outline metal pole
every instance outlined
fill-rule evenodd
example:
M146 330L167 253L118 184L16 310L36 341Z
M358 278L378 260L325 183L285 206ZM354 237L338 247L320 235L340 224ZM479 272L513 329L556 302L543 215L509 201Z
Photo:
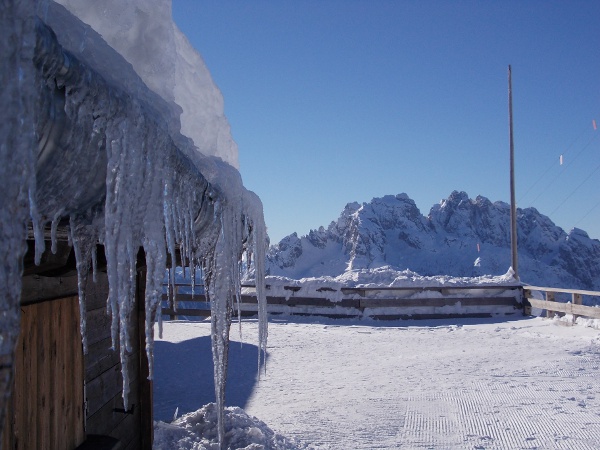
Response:
M514 169L514 151L513 128L512 97L512 90L511 67L509 64L508 69L508 94L509 116L509 130L510 152L510 184L511 206L511 212L510 216L511 224L511 246L512 268L514 272L514 277L519 281L518 268L517 241L516 210L515 188Z

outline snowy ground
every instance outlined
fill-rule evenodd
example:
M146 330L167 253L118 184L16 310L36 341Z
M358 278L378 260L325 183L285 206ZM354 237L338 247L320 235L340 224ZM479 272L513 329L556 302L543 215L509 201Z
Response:
M533 318L519 318L508 321L481 319L382 322L318 319L270 318L267 372L257 383L256 321L243 322L244 346L232 342L226 404L240 407L280 434L272 448L358 449L430 448L435 449L598 449L600 441L600 330L579 326L564 326L555 321ZM181 415L214 401L210 347L210 324L206 322L169 322L164 324L164 339L156 342L155 420L171 421L176 410ZM264 429L258 420L250 433ZM237 331L232 328L232 338L237 340ZM281 436L291 439L286 444Z

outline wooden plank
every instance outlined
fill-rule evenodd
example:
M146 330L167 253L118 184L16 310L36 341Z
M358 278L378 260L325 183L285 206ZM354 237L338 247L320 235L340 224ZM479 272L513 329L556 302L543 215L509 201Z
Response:
M88 407L88 417L92 415L122 391L122 384L121 365L118 364L87 383L86 387L86 391ZM131 383L137 380L138 373L137 368L137 361L138 355L136 353L128 355L127 362ZM137 386L130 391L130 399L137 397Z
M369 307L435 307L454 306L459 302L464 306L506 306L510 305L519 306L514 297L463 297L455 298L420 298L396 299L392 298L382 299L360 299L360 307L364 308Z
M28 309L23 307L22 311L27 311L29 317L29 325L31 333L27 342L27 349L24 348L23 356L26 362L25 367L29 374L27 384L22 387L23 391L24 407L22 411L24 418L18 439L24 449L29 445L33 446L30 448L38 448L37 433L28 431L36 429L37 425L36 421L37 417L33 412L38 411L38 404L40 385L38 381L39 372L37 367L40 362L40 358L27 356L36 354L36 348L41 351L40 346L43 340L38 336L40 330L36 323L36 308ZM31 390L27 391L25 386L29 386Z
M573 289L566 289L550 287L541 287L535 286L527 285L522 287L525 290L532 290L545 292L566 293L570 294L575 293L582 295L596 296L600 296L600 291L593 291Z
M168 308L162 308L162 315L179 316L190 316L207 317L211 315L210 309L178 309L176 310Z
M14 433L14 386L10 396L7 400L6 405L4 425L2 429L2 441L0 442L1 448L7 450L11 450L15 448Z
M546 301L549 302L555 302L555 293L551 291L546 291L545 293ZM555 314L554 309L551 308L546 310L546 316L549 318L553 318Z
M492 313L456 313L446 314L433 313L429 314L408 314L372 315L368 317L377 320L426 320L437 319L460 318L488 318L492 317Z
M23 277L22 290L20 304L26 305L43 301L51 300L74 296L78 295L77 276L61 277L45 277L34 275Z
M83 360L79 327L79 310L76 296L22 307L21 333L15 362L14 445L10 448L46 448L71 450L84 441L83 400Z
M529 303L534 307L563 313L572 314L591 318L600 319L600 308L581 305L577 305L569 303L564 303L540 300L536 299L528 299Z
M85 357L85 379L88 383L102 373L112 368L120 363L119 352L110 348L112 344L112 340L110 337L93 344L88 347L88 353Z
M98 308L100 309L88 310L86 314L87 326L86 332L88 347L89 347L99 342L111 337L111 317L106 312L106 308Z
M57 269L61 269L68 265L70 255L72 251L72 248L67 241L57 241L57 250L54 254L51 250L51 246L52 244L50 240L45 240L45 250L41 257L39 266L35 264L35 244L33 240L27 240L28 249L23 258L23 263L24 267L23 274L28 275L39 273L52 271Z
M129 414L123 412L124 406L122 396L122 391L120 391L93 414L89 415L87 419L87 434L110 435L114 431ZM130 389L136 388L138 382L130 385ZM138 407L137 403L133 403L136 405L134 409Z
M93 281L92 273L89 274L86 286L86 310L88 311L99 309L106 311L106 307L109 289L108 276L105 272L96 272L96 282Z
M50 373L49 364L51 348L50 335L51 328L49 324L54 322L54 317L51 317L50 302L45 302L33 306L37 310L36 324L38 328L38 347L40 350L38 354L38 382L39 393L37 399L37 411L29 411L29 413L36 416L37 436L37 448L42 448L51 447L49 439L49 435L50 427L47 421L50 417L50 390L52 385L49 381Z
M142 449L142 450L151 449L151 447L142 447L140 440L140 435L141 431L140 426L140 409L136 408L133 414L129 415L111 432L110 436L116 438L120 441L123 448L135 450Z
M290 311L288 314L292 316L296 316L307 317L314 316L330 318L335 319L342 319L347 318L345 319L359 318L363 316L360 314L351 314L329 313L320 311L315 313L309 313L298 311ZM275 312L269 314L278 315L284 314L281 312Z
M71 361L71 363L64 365L63 373L68 375L64 377L63 388L63 395L65 408L64 415L67 419L65 423L70 427L63 429L64 435L72 436L72 441L67 442L68 448L81 444L85 440L84 393L83 385L84 375L84 364L83 349L81 337L79 314L79 302L76 296L70 301L68 314L65 314L65 321L63 325L66 332L65 340L63 342L63 350L64 361Z
M576 305L582 305L582 295L578 293L572 293L572 303ZM579 316L577 315L573 315L573 320L576 320Z
M326 306L359 307L360 299L343 299L338 301L334 301L326 298L316 297L312 297L290 296L289 298L283 297L279 297L267 296L267 304L271 304L293 306L299 305L304 306ZM192 298L191 294L178 294L178 301L195 301L199 303L205 303L205 305L199 305L199 308L193 308L193 309L210 309L210 303L205 300L204 296L196 295ZM257 305L257 300L255 296L242 295L240 305ZM188 310L192 308L183 309L165 308L163 310L173 311L181 315L185 315L180 311ZM165 295L162 300L166 300ZM234 309L236 309L234 301Z

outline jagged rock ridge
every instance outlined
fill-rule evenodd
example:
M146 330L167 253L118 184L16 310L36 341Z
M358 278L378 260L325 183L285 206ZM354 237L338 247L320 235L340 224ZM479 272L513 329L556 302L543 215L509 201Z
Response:
M302 237L293 233L271 247L268 256L268 269L270 274L297 278L327 276L336 276L347 270L390 266L398 270L410 269L422 275L478 276L483 274L498 275L505 273L510 265L510 206L503 202L492 202L481 195L471 200L465 192L454 191L448 198L433 206L427 216L422 215L415 202L405 194L389 195L361 204L355 202L347 204L337 220ZM585 231L576 228L567 233L534 208L517 209L517 226L519 253L519 272L521 280L531 284L600 290L600 240L590 239Z

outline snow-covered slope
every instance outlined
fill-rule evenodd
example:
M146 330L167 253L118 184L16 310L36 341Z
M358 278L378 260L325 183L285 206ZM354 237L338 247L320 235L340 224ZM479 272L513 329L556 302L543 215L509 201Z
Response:
M397 270L409 269L427 276L443 274L460 277L504 274L510 265L510 206L503 202L493 202L481 196L471 200L465 192L454 191L449 197L431 208L428 216L422 215L415 202L405 194L389 195L362 204L348 203L338 219L325 228L310 231L308 235L300 237L293 233L271 247L268 256L269 274L293 278L336 276L350 269L362 269L389 266ZM574 229L568 234L534 208L518 209L519 274L522 281L532 284L584 289L600 289L600 241L590 238L584 230Z

